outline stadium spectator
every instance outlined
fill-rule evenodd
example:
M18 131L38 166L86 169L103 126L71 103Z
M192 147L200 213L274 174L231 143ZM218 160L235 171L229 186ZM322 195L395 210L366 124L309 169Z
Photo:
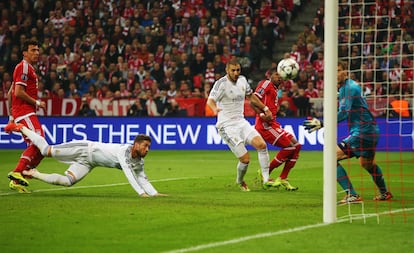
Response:
M311 103L310 105L309 96L308 98L305 94L305 90L303 88L299 88L299 92L298 96L293 99L294 103L298 110L298 112L297 116L302 117L306 117L310 115Z

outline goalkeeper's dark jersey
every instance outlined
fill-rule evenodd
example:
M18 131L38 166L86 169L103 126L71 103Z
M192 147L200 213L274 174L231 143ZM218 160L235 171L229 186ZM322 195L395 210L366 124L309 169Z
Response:
M358 83L351 79L347 79L344 84L339 90L339 95L338 99L339 103L337 119L339 123L340 122L346 120L348 121L349 130L351 135L355 136L359 136L362 138L369 138L376 137L379 133L379 129L376 124L375 119L369 110L366 100L362 95L361 88Z

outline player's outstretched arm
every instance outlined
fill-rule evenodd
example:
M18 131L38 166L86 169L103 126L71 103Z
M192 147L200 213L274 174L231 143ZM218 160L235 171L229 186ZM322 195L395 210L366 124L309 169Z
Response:
M319 120L319 119L311 117L304 121L303 125L305 129L306 130L310 133L311 133L317 130L322 128L323 126L323 121Z

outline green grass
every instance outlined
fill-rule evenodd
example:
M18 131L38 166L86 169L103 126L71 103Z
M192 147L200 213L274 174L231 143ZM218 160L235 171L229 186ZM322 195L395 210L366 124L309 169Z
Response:
M413 171L414 157L412 153L379 153L377 159L386 174L386 180L396 198L391 202L376 203L370 200L375 194L373 184L367 173L361 171L356 159L344 164L351 167L351 178L365 200L365 213L380 213L378 225L376 217L366 217L366 223L359 219L331 224L323 224L323 177L321 152L302 152L296 167L290 172L290 181L301 188L296 192L273 190L265 191L254 183L258 166L256 152L251 152L252 161L246 179L253 192L248 193L242 192L234 185L236 160L229 151L151 151L146 159L146 171L153 184L160 192L170 194L164 198L139 198L127 182L122 172L115 169L96 168L83 180L71 188L50 185L31 179L32 194L15 194L9 189L6 175L14 166L20 154L17 150L1 150L0 155L0 168L3 175L0 179L0 252L55 252L118 252L163 252L205 245L196 252L285 252L411 252L414 245L411 234L414 228L414 186ZM46 157L38 168L45 172L63 172L68 166ZM341 206L337 208L338 218L348 214L347 206ZM351 205L352 213L360 212L361 205ZM280 168L271 175L278 176ZM406 212L397 212L406 207Z

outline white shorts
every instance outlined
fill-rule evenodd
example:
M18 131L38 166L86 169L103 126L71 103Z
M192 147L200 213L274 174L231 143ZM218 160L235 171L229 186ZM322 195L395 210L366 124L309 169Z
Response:
M222 137L223 141L227 144L236 157L239 158L247 153L246 145L251 144L253 137L260 136L256 129L246 120L236 122L237 124L228 125L218 128L218 134Z
M56 159L61 162L70 164L69 168L64 173L71 176L72 184L74 184L85 176L91 171L92 167L89 162L89 147L88 142L80 141L75 141L52 146L52 156Z

